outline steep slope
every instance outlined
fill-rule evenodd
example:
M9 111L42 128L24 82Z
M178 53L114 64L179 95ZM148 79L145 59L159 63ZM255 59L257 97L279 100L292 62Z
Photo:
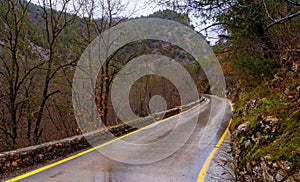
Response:
M288 69L283 69L275 75L274 79L264 83L243 96L235 105L236 109L231 127L232 135L232 145L238 181L300 181L300 83L300 77L299 62Z

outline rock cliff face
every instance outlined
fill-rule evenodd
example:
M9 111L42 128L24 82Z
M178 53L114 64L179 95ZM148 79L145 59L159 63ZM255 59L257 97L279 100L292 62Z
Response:
M300 91L300 75L299 69L295 70L284 70L275 76L274 79L267 82L248 93L243 95L235 105L235 112L233 118L233 122L231 126L231 138L236 177L238 181L300 181Z

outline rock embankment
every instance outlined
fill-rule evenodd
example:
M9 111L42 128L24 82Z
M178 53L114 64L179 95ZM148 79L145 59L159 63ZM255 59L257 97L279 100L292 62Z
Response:
M231 126L231 133L232 147L235 170L237 181L300 181L300 91L300 77L299 70L292 74L288 71L275 75L274 79L256 88L252 91L242 96L235 106L235 112L233 116L233 122Z

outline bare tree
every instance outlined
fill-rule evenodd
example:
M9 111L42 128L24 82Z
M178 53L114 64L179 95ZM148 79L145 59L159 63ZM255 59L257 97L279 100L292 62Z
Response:
M82 18L81 21L85 28L78 33L78 37L81 42L78 43L85 48L94 38L102 33L106 30L116 25L122 21L128 18L125 14L125 9L129 5L120 0L78 0L78 4L82 4L81 14ZM111 84L114 77L118 70L116 67L112 69L109 64L114 60L110 59L114 56L111 56L104 64L101 68L100 73L98 79L99 80L96 91L99 96L97 101L99 108L100 115L103 122L106 123L108 106L109 93Z
M23 91L29 80L27 80L33 71L42 65L42 63L27 65L23 63L28 59L24 56L21 56L21 52L25 54L25 46L28 45L25 34L26 29L27 15L28 7L31 1L15 0L0 1L0 18L1 24L0 37L2 38L3 42L0 59L0 80L2 83L2 91L0 99L2 113L1 118L0 130L6 137L6 141L7 147L12 149L16 146L18 135L18 131L20 127L20 115L21 117L20 107L28 101Z
M59 1L46 0L42 0L40 3L43 9L43 15L45 26L46 37L46 41L48 52L47 58L44 65L45 73L44 80L42 86L42 92L41 99L38 105L38 110L36 113L36 119L34 131L34 142L38 143L44 129L45 128L41 128L41 124L43 117L44 111L46 107L47 102L49 98L61 91L57 89L51 89L51 83L59 71L63 70L66 67L71 66L77 61L75 60L64 61L60 55L58 44L60 36L65 29L72 24L75 20L80 7L74 10L74 12L70 12L71 2L71 0Z

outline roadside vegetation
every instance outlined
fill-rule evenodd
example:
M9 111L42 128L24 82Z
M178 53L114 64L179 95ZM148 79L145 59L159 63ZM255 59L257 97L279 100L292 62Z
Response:
M202 20L210 23L203 30L209 33L217 30L219 40L213 48L221 64L227 83L227 95L235 104L235 110L232 123L230 128L232 133L232 145L236 177L238 181L300 181L300 162L300 120L299 116L300 92L300 7L299 1L287 0L272 1L268 0L238 1L217 0L207 1L188 0L184 1L170 0L158 1L164 5L173 7L183 12L189 12L194 15L203 18Z
M276 181L300 181L300 175L300 137L299 113L300 105L300 2L295 0L257 0L247 1L213 0L209 1L195 0L151 0L169 10L155 12L148 16L174 20L193 28L189 15L199 18L199 22L207 25L201 31L206 39L211 32L218 33L217 42L212 47L220 62L224 73L227 85L226 95L236 104L231 127L233 155L237 180ZM120 0L76 0L78 7L74 9L71 0L59 1L40 0L40 5L36 5L24 0L0 0L0 152L6 151L81 134L73 113L71 89L74 70L82 52L93 39L104 31L131 18L120 16L127 6ZM170 44L153 40L132 43L111 57L101 69L98 79L95 100L100 115L106 126L116 125L120 122L113 113L110 101L110 85L116 73L132 58L149 53L166 55L175 59L188 69L196 83L199 93L209 93L209 86L201 68L188 54L182 53L181 49ZM137 81L131 93L131 105L135 113L143 117L150 112L147 103L153 94L160 94L167 99L168 108L180 105L177 90L166 80L160 77L148 76ZM167 89L171 90L173 94L165 94ZM205 78L200 80L199 75ZM104 127L101 125L94 128Z
M300 104L299 100L300 96L300 80L299 73L286 70L275 75L274 79L262 84L248 93L243 95L240 100L236 102L232 126L231 124L233 154L235 158L236 172L240 174L245 174L239 176L239 180L258 180L262 178L271 181L278 180L276 181L288 180L295 181L299 180L300 152ZM258 174L264 175L263 177Z

